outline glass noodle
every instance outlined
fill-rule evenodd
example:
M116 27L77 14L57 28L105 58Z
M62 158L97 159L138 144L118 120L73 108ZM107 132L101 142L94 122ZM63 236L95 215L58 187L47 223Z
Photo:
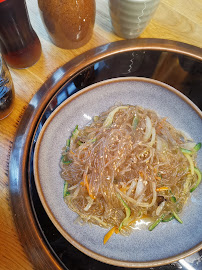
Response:
M81 221L92 223L110 229L103 240L105 244L113 233L129 234L136 221L147 217L153 222L148 229L153 230L159 223L169 221L175 218L182 223L179 215L191 192L195 190L201 180L201 175L196 163L197 152L202 145L186 138L182 132L177 130L164 118L159 117L154 111L131 105L123 105L121 106L114 106L99 116L95 116L91 124L81 129L76 126L70 138L62 151L61 166L61 175L65 182L64 187L64 198L69 208L79 214Z

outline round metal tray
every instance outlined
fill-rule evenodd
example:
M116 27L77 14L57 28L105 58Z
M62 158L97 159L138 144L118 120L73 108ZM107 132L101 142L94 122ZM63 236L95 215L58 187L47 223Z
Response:
M10 162L9 176L10 178L10 190L14 220L19 233L20 239L33 265L37 269L84 269L92 270L95 269L121 269L125 266L133 268L156 267L159 269L201 269L202 265L202 252L198 246L175 258L170 258L170 264L166 265L162 265L164 261L158 262L133 263L122 265L118 267L102 263L91 258L77 250L67 241L62 236L57 230L49 219L41 203L36 190L33 172L33 154L36 141L39 133L46 120L55 109L65 100L74 93L96 82L112 78L130 76L151 78L169 84L184 94L190 99L202 110L202 49L189 45L172 41L153 39L138 39L130 41L121 41L107 44L103 46L93 49L79 56L67 63L56 71L52 75L42 86L29 103L20 123L13 146ZM193 268L186 268L189 266Z

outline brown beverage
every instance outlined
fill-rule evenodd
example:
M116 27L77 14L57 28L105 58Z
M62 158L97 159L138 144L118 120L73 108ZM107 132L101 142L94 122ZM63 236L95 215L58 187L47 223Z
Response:
M40 57L41 53L41 45L38 37L32 27L29 18L26 5L25 0L0 0L0 44L1 52L5 60L10 67L17 68L25 68L31 66L37 62Z

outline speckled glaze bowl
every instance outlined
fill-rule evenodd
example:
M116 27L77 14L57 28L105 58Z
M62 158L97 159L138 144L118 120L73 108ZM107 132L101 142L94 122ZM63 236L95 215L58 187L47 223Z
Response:
M103 243L104 236L108 230L95 225L91 226L88 224L81 225L74 222L77 218L77 214L71 211L65 203L63 197L63 180L60 175L60 168L59 164L61 156L61 150L70 134L77 124L81 127L86 125L92 120L94 116L99 114L118 102L124 104L139 105L145 108L155 110L160 116L168 118L168 121L178 129L182 130L197 142L202 141L202 113L197 106L193 104L190 100L174 88L155 80L144 78L125 78L112 79L100 82L87 87L73 95L60 105L51 115L45 123L38 137L35 149L34 158L34 173L37 190L41 201L50 219L58 230L71 244L84 253L95 259L106 263L124 267L152 267L171 263L190 255L202 248L202 225L202 215L200 215L202 204L202 184L193 192L189 201L181 214L183 225L175 220L167 223L163 223L151 232L147 229L140 230L136 230L128 237L117 235L111 239L105 246ZM199 151L197 160L200 171L202 168L202 151Z
M117 35L123 38L130 39L138 37L144 30L150 21L160 1L161 0L109 0L109 6L111 19L114 30Z

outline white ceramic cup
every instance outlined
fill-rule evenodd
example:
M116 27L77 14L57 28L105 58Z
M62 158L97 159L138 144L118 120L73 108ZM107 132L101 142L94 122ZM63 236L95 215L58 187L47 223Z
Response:
M157 8L160 0L109 0L109 6L111 19L114 30L116 34L122 38L131 39L138 37L144 30L148 24Z

